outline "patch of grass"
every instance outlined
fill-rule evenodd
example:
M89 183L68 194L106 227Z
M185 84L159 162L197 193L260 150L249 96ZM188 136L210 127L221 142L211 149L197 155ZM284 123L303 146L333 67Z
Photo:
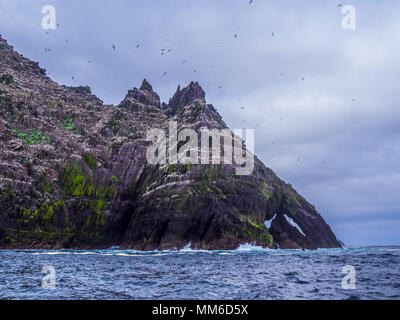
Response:
M39 130L34 130L33 132L29 133L22 132L18 129L14 129L13 128L12 133L16 134L18 138L28 145L37 145L50 144L51 140L49 136L45 135Z
M66 130L70 131L74 131L76 127L74 123L72 118L68 119L67 119L63 121L63 126L64 126Z
M118 183L120 182L120 180L117 176L113 175L110 177L111 182L112 181Z
M42 181L41 187L42 185L42 191L45 193L51 193L52 189L52 185L50 181L45 178Z
M94 159L93 160L93 156L89 153L85 153L84 155L83 153L83 158L86 163L91 169L93 171L95 171L96 167L96 163Z
M144 195L147 191L147 181L145 181L142 186L142 195Z
M15 193L13 189L9 186L6 186L5 188L0 191L0 198L14 198L16 194Z
M261 191L264 197L267 201L271 198L272 193L272 189L268 195L267 193L266 184L265 182L261 182Z
M189 172L191 167L191 163L189 161L185 166L185 172Z
M79 164L70 163L64 170L62 177L62 189L64 195L79 198L86 197L90 197L99 199L103 199L107 201L111 200L114 195L116 191L116 186L111 184L101 184L93 182L93 178L87 175Z

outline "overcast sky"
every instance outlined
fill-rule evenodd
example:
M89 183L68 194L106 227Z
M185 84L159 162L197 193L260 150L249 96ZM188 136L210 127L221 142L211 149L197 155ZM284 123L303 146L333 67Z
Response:
M216 107L230 128L256 128L256 155L317 208L340 240L353 245L400 244L400 112L399 108L400 44L400 1L391 0L334 1L330 0L254 0L251 5L248 0L161 0L147 1L117 0L109 1L87 0L0 0L0 34L23 55L40 63L56 82L68 85L87 85L107 104L118 104L130 88L139 86L143 78L147 78L164 101L168 102L178 84L187 85L191 80L198 81L206 92L206 99ZM46 4L55 5L58 27L47 34L41 27L41 8ZM342 29L342 6L349 4L356 8L356 30ZM172 50L162 56L161 49Z

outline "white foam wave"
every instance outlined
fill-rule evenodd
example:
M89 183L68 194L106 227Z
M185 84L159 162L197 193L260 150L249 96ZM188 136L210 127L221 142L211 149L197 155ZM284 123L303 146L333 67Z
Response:
M270 251L273 249L266 248L262 248L264 247L253 245L255 244L245 243L247 244L242 244L235 250L233 251L242 252L250 252L255 251L253 252L262 251Z

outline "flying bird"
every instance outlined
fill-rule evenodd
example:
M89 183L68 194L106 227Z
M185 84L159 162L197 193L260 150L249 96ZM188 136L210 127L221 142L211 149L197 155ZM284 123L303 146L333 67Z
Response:
M234 37L237 38L237 34L235 32Z
M137 44L136 48L139 48L140 44Z
M168 73L166 72L164 72L163 75L164 76Z
M112 46L113 50L116 50L116 48L114 44Z
M254 3L253 2L253 0L250 0L249 3L250 4Z

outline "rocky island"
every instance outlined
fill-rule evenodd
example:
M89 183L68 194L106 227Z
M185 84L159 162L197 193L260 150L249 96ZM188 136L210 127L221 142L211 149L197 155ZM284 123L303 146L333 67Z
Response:
M20 55L0 36L0 248L49 249L101 249L116 245L123 249L151 250L180 249L190 243L192 249L236 249L240 244L249 243L270 248L294 248L309 249L341 247L334 234L314 207L256 158L252 175L235 175L235 165L215 165L149 164L146 160L146 151L151 143L146 137L146 132L153 127L168 130L168 121L176 121L178 127L198 130L205 126L210 129L228 129L226 124L213 106L206 103L204 90L194 81L184 88L179 88L167 104L162 102L145 79L140 87L130 90L118 106L106 105L92 93L89 87L68 87L55 83L38 64Z

